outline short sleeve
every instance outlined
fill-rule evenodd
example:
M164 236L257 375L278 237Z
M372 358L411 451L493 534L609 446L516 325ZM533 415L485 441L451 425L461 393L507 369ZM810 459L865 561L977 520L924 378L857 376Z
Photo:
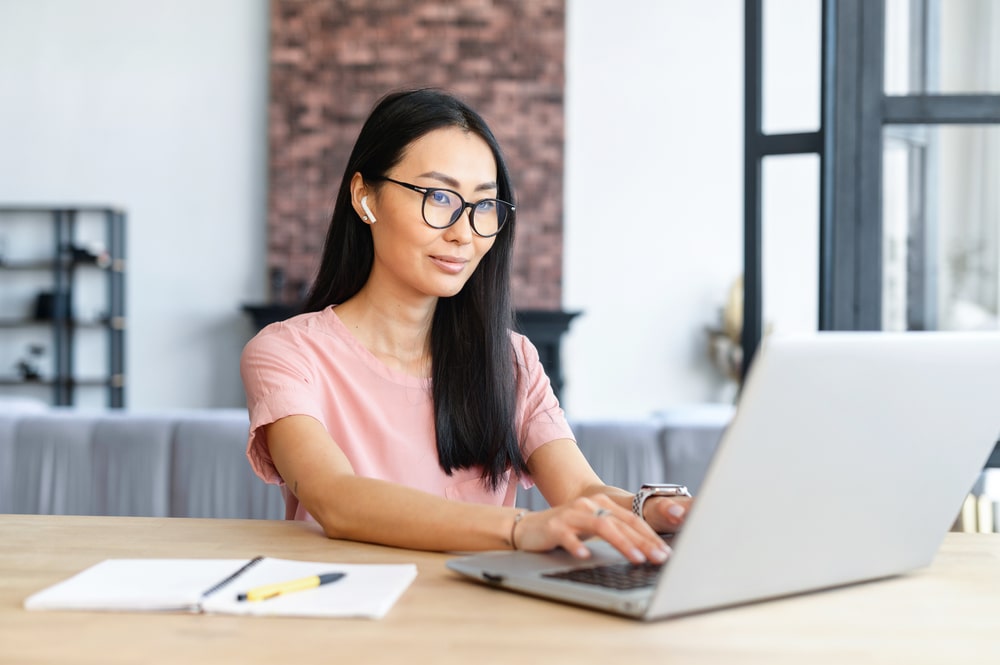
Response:
M526 461L536 449L547 443L561 439L575 440L574 436L542 365L537 350L527 337L512 332L512 341L518 366L518 394L517 419L519 430L518 434L523 457Z
M255 473L268 483L280 483L281 479L272 461L263 427L285 417L293 415L307 415L323 422L323 413L316 388L315 365L309 361L309 355L303 352L305 345L296 331L279 322L266 327L243 348L240 366L250 419L250 432L247 450L247 456Z

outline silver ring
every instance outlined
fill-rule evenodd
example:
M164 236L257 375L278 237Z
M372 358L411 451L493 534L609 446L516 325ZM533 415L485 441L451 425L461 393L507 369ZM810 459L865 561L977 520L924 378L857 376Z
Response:
M611 514L611 511L602 507L597 509L594 513L595 517L601 518Z

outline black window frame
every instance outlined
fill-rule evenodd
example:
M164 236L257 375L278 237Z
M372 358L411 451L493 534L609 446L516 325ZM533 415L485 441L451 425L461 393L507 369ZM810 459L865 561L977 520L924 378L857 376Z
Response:
M882 182L883 130L887 125L1000 124L1000 94L926 94L886 95L884 80L886 1L882 0L821 0L820 128L815 132L764 134L762 123L763 93L763 0L745 0L744 231L744 307L742 336L743 372L748 371L762 337L762 166L764 158L777 155L814 154L820 158L819 209L819 285L817 323L818 330L880 330L882 326ZM934 27L928 16L937 0L912 0L923 30ZM1000 467L1000 445L988 461L988 466Z

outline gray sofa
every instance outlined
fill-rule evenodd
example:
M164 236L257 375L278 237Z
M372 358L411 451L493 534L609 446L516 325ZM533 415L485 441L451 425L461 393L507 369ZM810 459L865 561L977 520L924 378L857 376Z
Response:
M0 513L63 514L256 518L283 518L284 510L280 489L257 480L245 458L249 422L245 409L188 410L144 413L109 411L55 410L0 412Z
M279 488L263 483L252 473L245 456L248 427L247 412L239 409L183 410L160 412L81 411L23 407L0 409L0 513L120 515L281 519L285 513ZM582 451L605 481L631 490L643 482L681 482L697 492L709 459L733 410L729 406L702 406L677 408L646 419L630 421L577 422L573 425ZM547 506L535 488L520 491L518 504L535 510Z
M634 491L644 482L661 483L665 482L686 484L694 494L699 490L711 458L734 411L734 406L721 404L680 405L644 419L623 420L573 421L572 426L580 449L605 483ZM545 508L547 504L536 488L519 493L518 504L531 509Z

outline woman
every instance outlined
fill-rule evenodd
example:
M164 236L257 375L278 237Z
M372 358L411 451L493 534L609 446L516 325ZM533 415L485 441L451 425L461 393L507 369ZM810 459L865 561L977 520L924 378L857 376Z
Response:
M653 530L670 531L681 523L684 501L657 497L644 505L645 521L631 512L632 494L603 484L579 451L530 341L512 331L510 274L515 225L514 199L509 174L494 136L480 116L461 101L435 90L393 93L379 102L365 123L349 159L334 208L319 272L303 314L265 328L244 349L241 369L251 415L248 455L256 472L268 482L283 483L287 518L318 520L328 536L416 549L460 551L508 548L542 551L561 546L582 559L590 555L582 540L597 534L635 562L665 560L669 550ZM517 481L536 484L553 509L528 513L513 507Z

